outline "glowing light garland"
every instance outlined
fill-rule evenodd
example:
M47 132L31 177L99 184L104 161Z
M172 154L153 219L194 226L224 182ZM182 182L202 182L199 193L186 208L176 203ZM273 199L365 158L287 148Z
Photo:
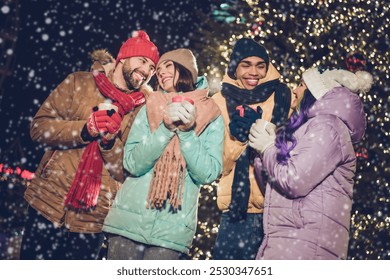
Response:
M214 83L221 81L233 46L236 40L243 37L250 37L265 45L270 52L272 60L288 85L293 88L303 72L309 67L321 65L345 67L345 59L347 54L354 51L359 51L366 55L369 64L367 68L374 75L375 85L367 95L359 95L364 103L368 122L365 140L356 147L358 160L354 194L354 207L351 220L351 235L349 259L383 259L390 258L390 248L389 187L390 168L388 166L390 149L389 144L389 95L390 83L389 78L390 64L389 57L390 41L388 33L390 20L388 1L373 1L359 0L355 1L337 0L311 1L295 0L294 2L282 1L236 0L236 7L250 7L250 13L240 12L234 23L214 25L209 33L205 32L208 46L200 55L214 57L205 68L207 75ZM198 235L195 239L192 258L211 258L210 246L202 246L202 238L213 244L218 228L218 219L211 225L206 223L207 216L199 218ZM208 187L202 191L200 200L216 200L216 194Z

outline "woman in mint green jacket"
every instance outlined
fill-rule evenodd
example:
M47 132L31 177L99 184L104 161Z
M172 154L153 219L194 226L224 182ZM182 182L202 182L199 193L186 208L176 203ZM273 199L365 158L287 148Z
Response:
M156 67L160 91L154 92L149 95L146 106L141 109L135 120L125 145L124 158L124 167L130 174L119 191L105 221L103 230L108 233L108 259L178 259L181 253L187 253L190 247L196 230L197 222L198 196L201 185L213 182L221 174L224 132L224 126L218 107L208 95L206 77L199 77L195 58L189 49L178 49L165 53L160 59Z

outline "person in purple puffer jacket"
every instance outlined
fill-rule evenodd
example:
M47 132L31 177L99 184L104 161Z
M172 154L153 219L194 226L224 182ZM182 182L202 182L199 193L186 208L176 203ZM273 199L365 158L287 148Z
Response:
M356 91L362 94L369 91L374 80L369 73L362 71L354 73L344 70L326 70L319 68L312 68L303 73L301 83L293 92L301 100L299 110L293 114L287 125L275 131L275 125L259 118L251 127L248 144L260 154L255 161L255 173L258 180L267 181L265 198L264 223L265 236L258 252L257 259L269 260L274 259L346 259L348 246L354 178L356 167L356 160L353 144L361 140L365 132L366 122L363 106Z

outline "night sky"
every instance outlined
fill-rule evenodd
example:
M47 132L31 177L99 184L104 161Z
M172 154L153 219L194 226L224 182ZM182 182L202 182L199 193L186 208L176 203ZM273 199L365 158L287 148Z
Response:
M41 104L55 87L73 71L88 71L90 64L89 53L95 49L106 48L115 58L122 43L129 37L134 30L143 29L148 33L152 41L158 46L160 53L179 47L186 47L191 48L193 44L190 38L195 30L200 29L200 24L197 20L195 10L207 13L211 6L210 1L153 1L149 0L139 1L110 1L79 0L75 1L28 1L14 1L9 4L2 4L0 13L1 23L5 30L17 30L17 40L13 47L3 41L1 62L12 56L12 75L5 78L1 91L0 111L1 115L0 124L2 135L0 142L2 160L12 165L22 165L27 169L34 171L43 153L43 147L31 142L29 135L29 123ZM10 20L15 18L15 14L19 15L18 26ZM20 141L22 149L21 153L16 144ZM16 9L14 2L19 2Z

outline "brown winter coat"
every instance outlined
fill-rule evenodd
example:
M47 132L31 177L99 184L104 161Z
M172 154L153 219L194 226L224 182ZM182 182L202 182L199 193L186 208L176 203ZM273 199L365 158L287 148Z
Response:
M35 177L26 191L24 196L30 206L37 210L47 219L59 226L65 225L71 232L94 233L100 232L105 218L124 177L123 166L123 147L134 119L140 107L126 115L122 122L120 135L116 138L114 146L109 150L104 150L99 146L104 163L101 180L101 187L97 205L93 210L85 211L64 210L64 201L71 185L80 160L86 146L90 142L84 142L80 134L93 107L104 101L105 97L101 94L95 84L93 76L90 72L77 72L69 75L47 98L33 119L31 126L30 133L33 140L48 146L35 173ZM108 73L107 65L102 65L95 61L92 69Z
M219 106L224 120L225 128L225 133L222 176L218 185L217 194L217 202L218 206L221 211L227 211L231 201L232 184L233 182L235 166L237 160L248 145L239 141L230 135L229 123L230 121L229 115L227 109L226 100L220 91L212 97ZM250 194L247 213L262 213L263 209L264 197L254 176L254 170L253 165L250 165L249 171L250 189ZM263 119L270 121L272 117L272 113L274 105L274 93L264 102L251 105L254 109L259 105L263 111ZM274 66L270 62L266 77L258 82L260 84L272 80L280 78L280 75ZM232 84L240 88L244 87L238 80L234 80L225 75L222 82Z

